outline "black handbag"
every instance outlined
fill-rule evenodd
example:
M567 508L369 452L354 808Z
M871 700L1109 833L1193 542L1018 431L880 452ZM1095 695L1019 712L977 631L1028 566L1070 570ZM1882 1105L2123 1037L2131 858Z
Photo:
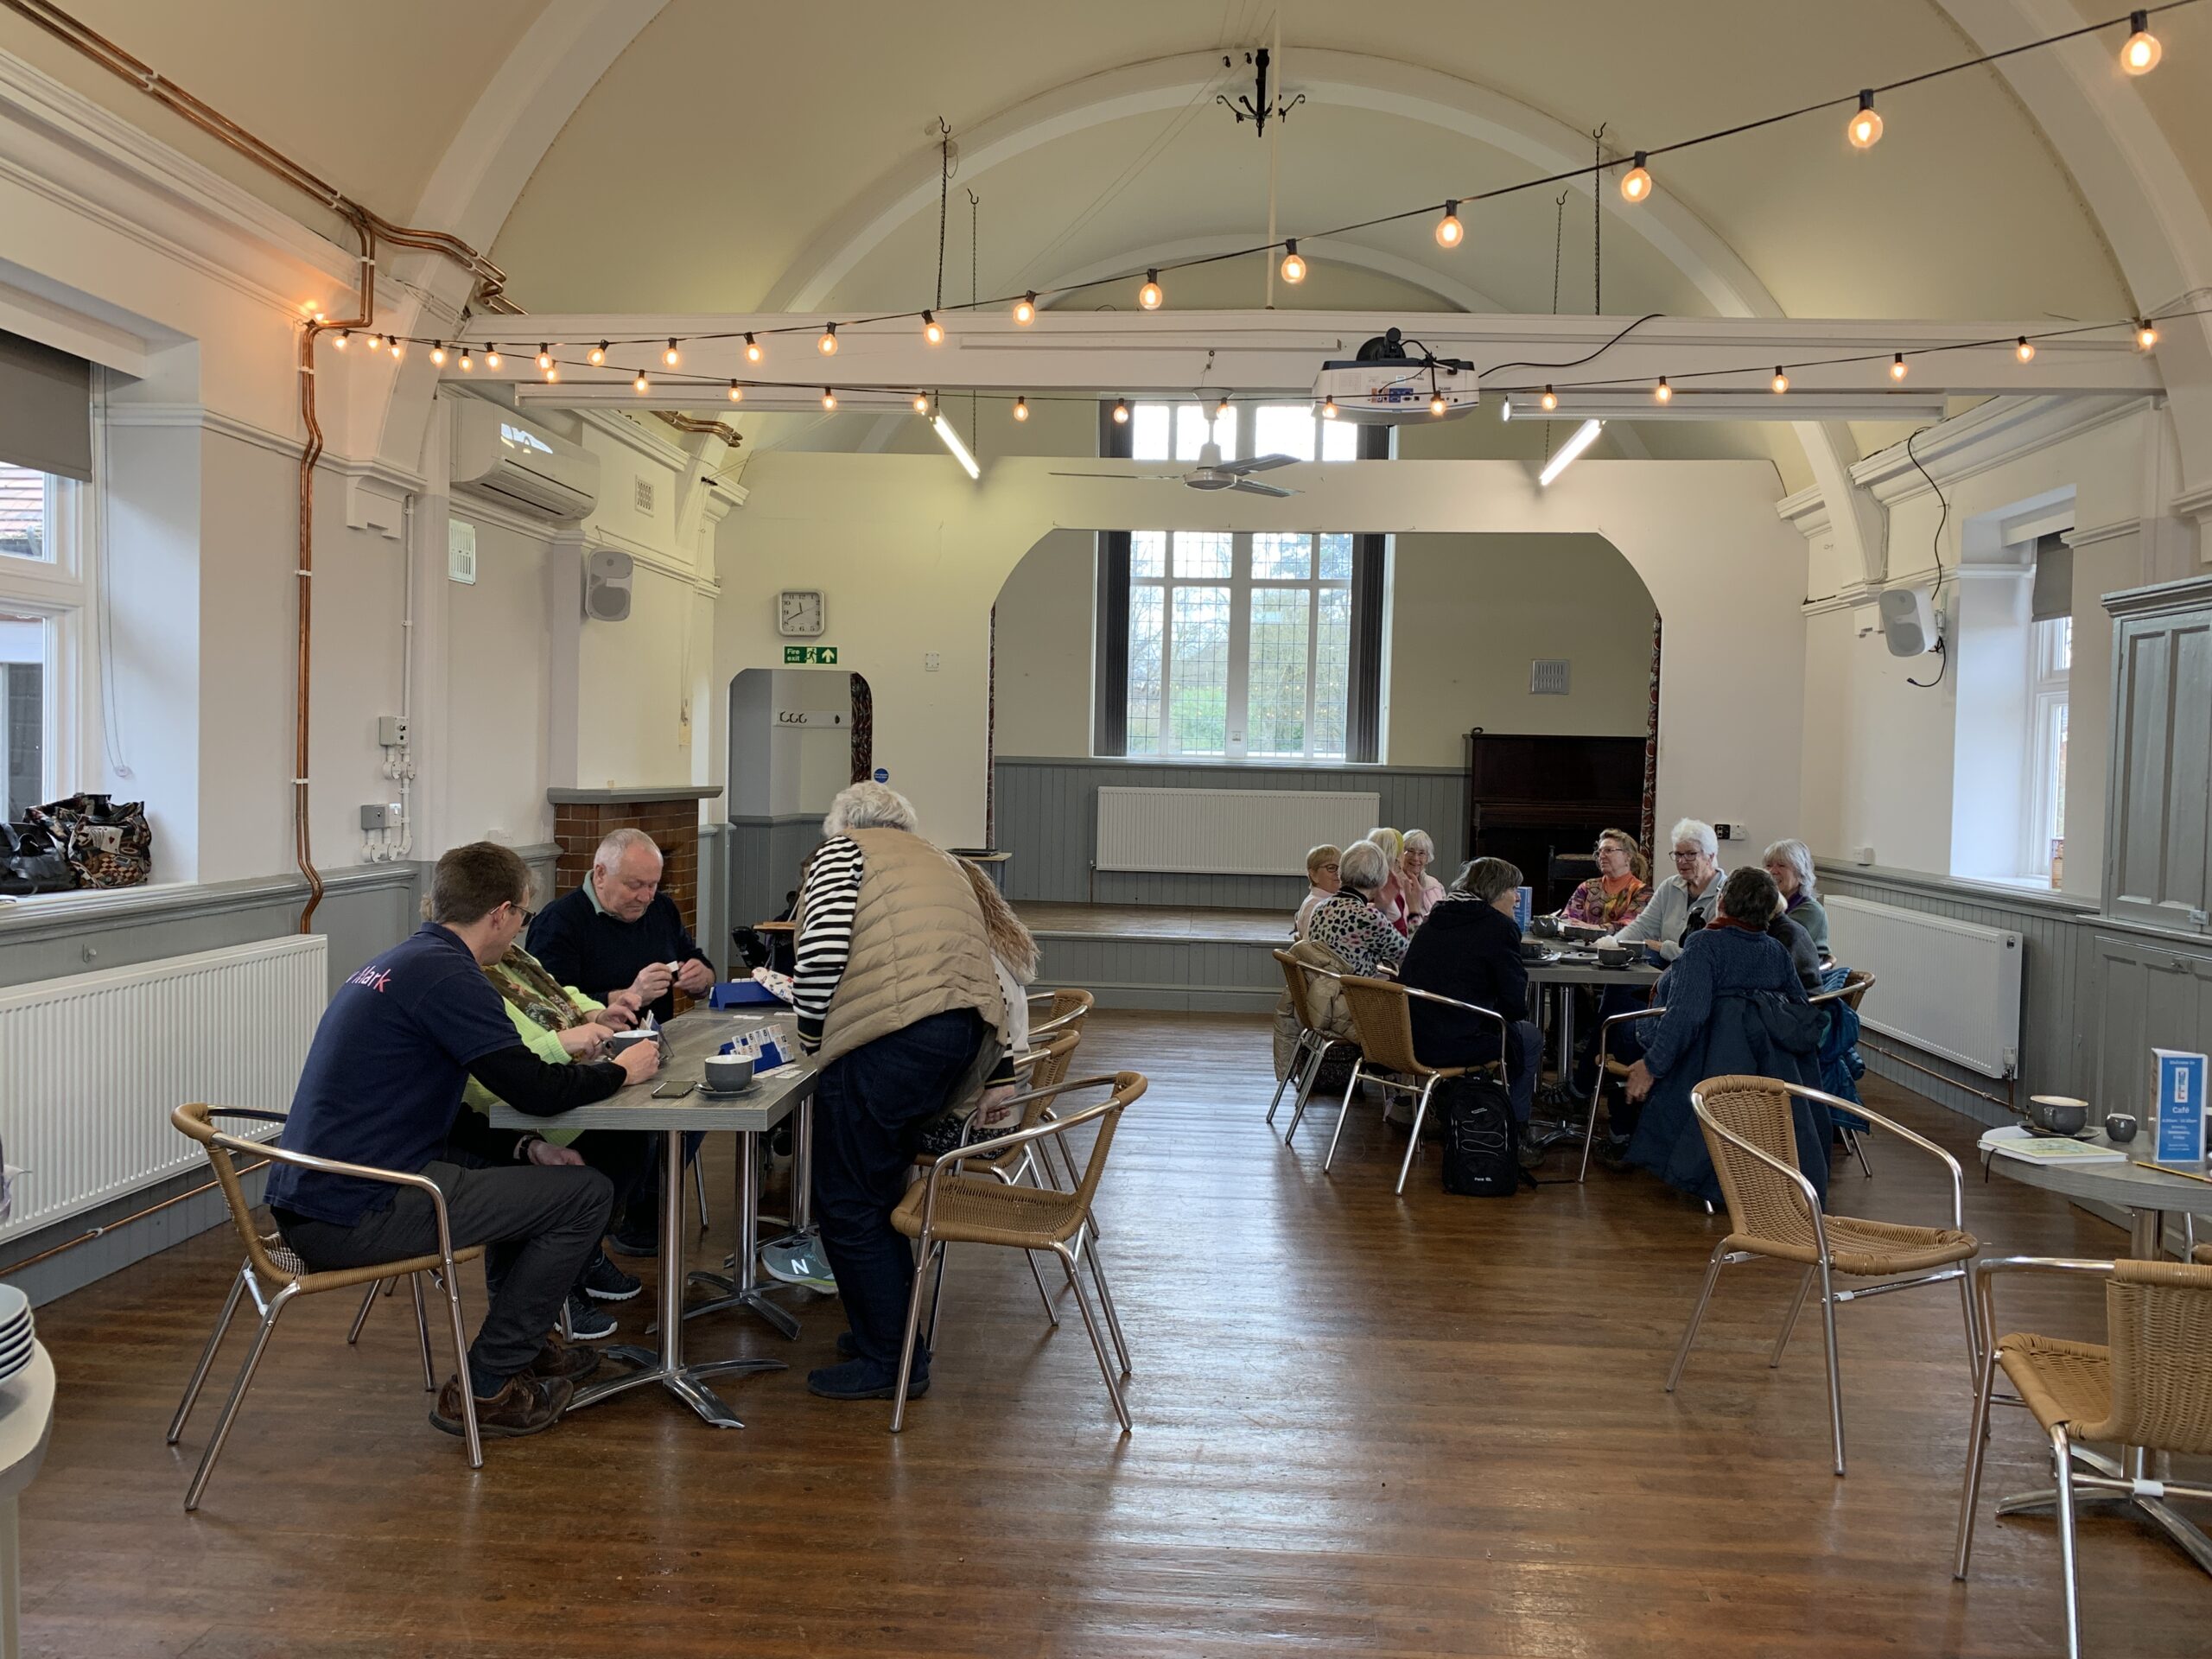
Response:
M50 834L35 824L0 824L0 895L22 896L72 890L79 885L75 869Z
M1489 1076L1472 1074L1438 1082L1436 1090L1446 1130L1441 1181L1446 1192L1462 1196L1510 1198L1516 1194L1523 1178L1518 1158L1519 1129L1505 1086Z

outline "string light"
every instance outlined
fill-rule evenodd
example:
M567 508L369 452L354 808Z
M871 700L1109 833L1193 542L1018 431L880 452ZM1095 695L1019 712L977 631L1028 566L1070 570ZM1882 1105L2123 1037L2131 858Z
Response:
M542 342L536 358L537 366L542 371L553 367L553 359L550 352L550 345Z
M667 343L667 346L664 353L664 364L670 368L676 368L681 360L677 340L671 337Z
M737 380L734 378L729 382L728 391L728 400L734 404L741 402L743 398L743 390Z
M1033 321L1036 312L1036 295L1033 290L1027 293L1014 306L1013 311L1014 320L1017 325L1027 326Z
M557 383L560 378L558 367L555 365L548 367L544 372L544 378L547 384Z
M2147 12L2142 9L2131 11L2129 24L2132 32L2121 48L2120 61L2124 71L2133 77L2145 74L2157 67L2162 57L2162 43L2148 31Z
M1164 301L1164 292L1158 280L1159 273L1157 268L1147 270L1146 283L1140 289L1138 298L1140 307L1148 310L1155 310L1160 308Z
M639 395L645 394L649 390L649 382L646 373L641 369L637 373L633 381L633 389Z
M447 362L448 353L442 340L434 344L430 355L434 365L442 366Z
M1771 382L1771 389L1777 395L1788 392L1790 384L1788 375L1782 366L1777 365Z
M397 338L389 340L388 346L390 353L395 361L402 359L404 354L404 343Z
M944 336L944 326L934 316L931 311L925 309L922 314L924 337L930 346L942 345Z
M1332 397L1325 398L1320 410L1322 419L1334 420L1339 418L1339 411Z
M747 332L744 336L745 354L748 363L758 364L763 359L763 351L752 332Z
M817 340L817 349L820 354L825 357L835 356L840 348L836 333L836 325L833 321L826 324L824 332Z
M826 411L834 411L837 406L837 401L834 390L824 387L822 396L822 407Z
M588 361L594 366L599 366L604 364L608 348L609 342L601 340L588 354Z
M463 372L472 372L474 365L473 359L465 345L461 349L459 359L459 366Z
M1847 124L1847 135L1849 142L1853 147L1863 150L1870 149L1880 140L1884 128L1883 118L1873 108L1872 92L1864 89L1859 95L1859 108Z
M1662 404L1670 404L1673 394L1673 391L1666 377L1661 375L1654 390L1654 400Z
M496 372L502 366L502 359L495 343L488 346L485 359L487 369Z
M1902 381L1906 378L1908 372L1908 365L1903 353L1895 354L1889 370L1890 377L1895 381Z
M912 400L912 408L917 415L925 416L929 413L930 404L926 393L918 393Z
M342 351L347 348L350 338L350 331L340 329L333 342L336 348Z
M1440 246L1448 249L1459 246L1464 238L1464 226L1457 216L1458 199L1446 200L1444 213L1433 228L1434 239Z
M1030 411L1026 401L1026 397L1018 397L1013 407L1012 413L1013 418L1019 423L1027 422L1029 418Z
M1285 242L1286 251L1280 268L1280 273L1285 283L1295 285L1303 282L1306 275L1306 264L1298 251L1296 239L1291 238Z
M1442 417L1448 410L1448 403L1440 391L1433 394L1429 405L1430 414L1434 417Z
M1632 204L1642 203L1652 193L1653 181L1647 167L1647 152L1639 150L1634 153L1631 169L1622 177L1619 191L1624 200Z
M378 334L372 333L367 337L368 349L372 353L380 349L382 345L382 338Z
M1230 398L1225 393L1217 402L1214 413L1214 421L1218 422L1229 416L1231 407Z
M2031 362L2037 354L2037 347L2026 336L2020 336L2016 342L2015 356L2021 364Z
M2136 324L2136 342L2139 350L2148 352L2158 344L2159 337L2158 331L2149 320L2138 318Z
M1112 412L1112 418L1116 424L1127 424L1130 418L1130 412L1126 399L1117 399Z
M1547 385L1540 399L1540 405L1543 410L1548 413L1555 410L1558 405L1558 398L1552 386Z

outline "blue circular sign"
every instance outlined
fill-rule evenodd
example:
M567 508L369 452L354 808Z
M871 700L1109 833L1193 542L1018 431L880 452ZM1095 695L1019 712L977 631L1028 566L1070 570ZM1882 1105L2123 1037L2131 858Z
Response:
M880 784L888 783L890 775L887 768L877 767L874 772L874 780Z

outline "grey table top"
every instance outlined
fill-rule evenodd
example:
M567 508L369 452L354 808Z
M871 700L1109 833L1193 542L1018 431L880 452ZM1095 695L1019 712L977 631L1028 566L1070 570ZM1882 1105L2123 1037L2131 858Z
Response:
M1986 1154L1993 1170L2011 1179L2076 1198L2088 1199L2132 1211L2212 1216L2212 1184L2127 1163L2106 1162L2066 1166L2034 1163L1999 1154ZM2141 1132L2123 1148L2133 1158L2149 1158L2152 1145ZM2091 1144L2113 1145L2100 1130Z
M499 1103L489 1114L494 1127L515 1129L714 1130L762 1133L776 1126L813 1087L817 1075L811 1062L802 1058L757 1080L743 1096L724 1101L703 1099L696 1091L678 1100L654 1100L652 1090L667 1081L698 1082L703 1058L742 1032L778 1025L787 1040L781 1045L787 1052L797 1052L795 1017L693 1008L662 1028L673 1054L652 1081L627 1086L607 1100L550 1118L533 1116Z
M1640 959L1621 968L1603 967L1592 959L1561 959L1547 962L1529 962L1525 964L1530 982L1541 984L1594 985L1628 984L1649 986L1659 978L1663 969L1648 965Z

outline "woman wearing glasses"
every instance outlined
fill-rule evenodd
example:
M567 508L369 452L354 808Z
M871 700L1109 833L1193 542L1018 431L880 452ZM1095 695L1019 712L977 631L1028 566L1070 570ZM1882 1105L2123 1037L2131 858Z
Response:
M1688 935L1705 927L1715 915L1725 874L1718 863L1718 840L1711 824L1686 817L1675 825L1670 834L1673 874L1659 882L1635 918L1613 931L1611 939L1624 944L1643 944L1666 963L1677 958Z
M1341 889L1340 868L1341 849L1333 844L1324 844L1310 849L1306 861L1310 891L1300 906L1294 920L1293 938L1301 940L1306 938L1314 909Z
M1611 933L1637 918L1649 900L1649 867L1635 838L1624 830L1609 829L1600 832L1595 850L1598 874L1579 885L1558 915L1561 922L1596 927Z

